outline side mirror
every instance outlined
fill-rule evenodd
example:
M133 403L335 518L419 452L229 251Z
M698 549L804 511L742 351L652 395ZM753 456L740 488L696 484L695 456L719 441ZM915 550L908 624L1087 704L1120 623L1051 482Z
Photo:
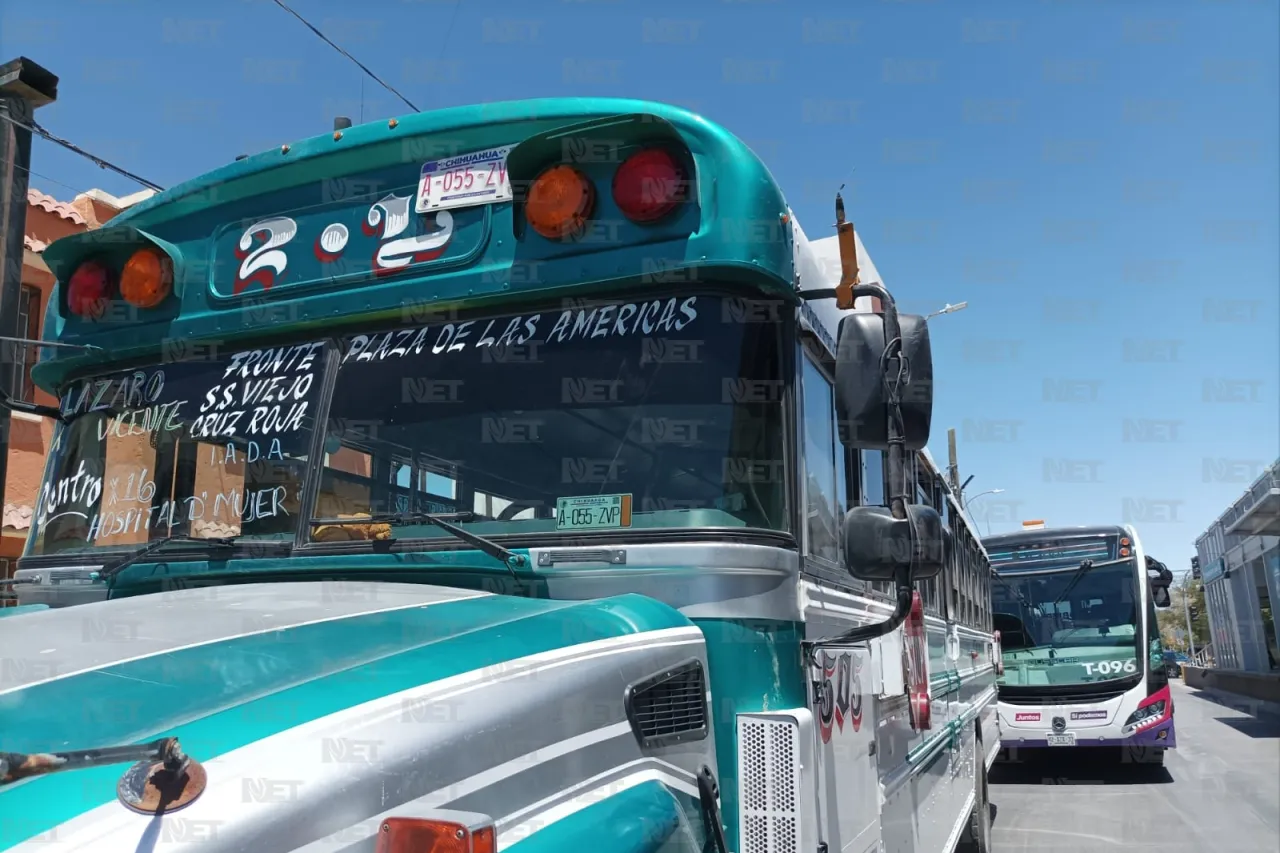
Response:
M1164 609L1171 606L1171 600L1169 591L1167 587L1152 586L1153 601L1156 608Z
M1167 590L1172 583L1173 579L1172 573L1165 564L1147 555L1146 560L1146 571L1149 583L1153 590L1160 588Z
M882 363L886 345L883 315L872 313L853 313L845 316L840 323L835 372L835 392L838 417L843 429L842 440L850 447L877 450L888 450L888 424L892 408L886 387L886 365ZM898 315L901 333L904 380L900 394L901 421L906 451L918 451L926 446L930 433L933 396L933 369L927 321L922 315ZM897 370L890 369L888 375L897 375Z
M877 506L857 506L846 514L843 531L847 569L855 578L876 582L894 580L903 569L909 570L912 581L925 580L937 576L943 568L950 532L943 527L941 516L932 507L910 504L906 506L907 519L894 519L889 508Z

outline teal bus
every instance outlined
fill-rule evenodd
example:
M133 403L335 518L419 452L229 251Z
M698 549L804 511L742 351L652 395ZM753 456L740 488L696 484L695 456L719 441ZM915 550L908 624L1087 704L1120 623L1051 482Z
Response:
M58 240L43 255L57 279L35 379L60 405L5 404L58 421L14 592L28 610L0 621L0 811L7 815L0 849L121 851L156 842L199 851L742 851L989 850L987 771L998 747L987 553L927 452L933 386L927 322L898 311L837 202L838 233L810 242L764 163L727 130L682 109L635 100L567 99L485 104L351 126L245 158L150 198L96 230Z

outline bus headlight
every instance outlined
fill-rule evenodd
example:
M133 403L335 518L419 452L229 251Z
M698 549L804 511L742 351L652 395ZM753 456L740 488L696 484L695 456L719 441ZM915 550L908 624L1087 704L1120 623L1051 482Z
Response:
M1172 698L1166 686L1144 700L1142 704L1127 718L1121 733L1128 735L1161 721L1172 713Z

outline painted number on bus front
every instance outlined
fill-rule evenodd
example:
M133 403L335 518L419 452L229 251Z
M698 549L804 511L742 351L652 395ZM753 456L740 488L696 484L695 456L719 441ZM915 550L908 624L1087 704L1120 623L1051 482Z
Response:
M1095 663L1083 663L1087 675L1098 674L1104 675L1117 674L1131 674L1137 672L1136 661L1131 659L1126 661L1103 661Z

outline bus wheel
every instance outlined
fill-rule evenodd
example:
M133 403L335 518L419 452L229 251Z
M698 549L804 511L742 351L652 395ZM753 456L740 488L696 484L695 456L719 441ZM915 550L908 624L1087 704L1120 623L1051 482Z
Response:
M964 847L973 853L990 853L991 818L988 794L987 767L981 737L975 739L975 789L974 804L964 836Z

